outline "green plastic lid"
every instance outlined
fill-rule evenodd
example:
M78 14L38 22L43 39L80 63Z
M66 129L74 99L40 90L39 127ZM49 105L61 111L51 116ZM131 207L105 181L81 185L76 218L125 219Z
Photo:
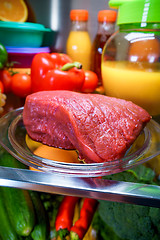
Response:
M160 0L110 0L109 2L109 6L112 8L119 9L118 13L117 22L118 25L122 24L133 23L147 23L160 22Z
M24 22L25 23L18 22L2 21L0 21L0 28L7 29L13 29L27 31L27 30L30 31L41 31L46 32L44 31L49 31L51 30L47 28L46 29L44 25L38 23Z

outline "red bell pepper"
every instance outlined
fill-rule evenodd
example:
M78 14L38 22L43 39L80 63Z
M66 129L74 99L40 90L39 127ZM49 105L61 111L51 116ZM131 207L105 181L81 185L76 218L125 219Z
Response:
M42 91L47 90L63 90L80 91L82 87L85 80L85 74L81 64L77 63L73 63L69 56L65 54L54 53L48 54L50 53L40 53L35 55L32 61L31 70L31 82L32 92Z
M66 54L62 53L51 53L50 55L52 59L54 64L55 64L55 68L60 68L58 67L62 66L67 63L71 63L73 62L71 58Z

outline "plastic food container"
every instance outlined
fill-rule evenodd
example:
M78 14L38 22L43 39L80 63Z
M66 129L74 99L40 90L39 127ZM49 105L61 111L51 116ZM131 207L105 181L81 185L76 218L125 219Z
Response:
M44 35L46 33L51 32L51 29L43 27L45 26L41 24L27 22L23 23L15 22L5 22L1 21L0 24L0 41L3 45L7 46L22 47L38 47L42 46Z
M35 55L35 54L43 52L45 53L49 53L50 52L50 48L49 47L31 48L24 48L10 47L6 47L6 49L8 53L8 58L9 62L14 62L14 68L30 68L31 66L32 60Z
M130 100L145 109L155 118L160 120L160 13L159 15L160 4L160 0L152 0L148 1L142 0L131 1L127 0L126 1L120 0L110 0L109 5L112 7L119 9L118 18L118 23L119 29L107 42L103 50L102 69L102 77L106 95Z

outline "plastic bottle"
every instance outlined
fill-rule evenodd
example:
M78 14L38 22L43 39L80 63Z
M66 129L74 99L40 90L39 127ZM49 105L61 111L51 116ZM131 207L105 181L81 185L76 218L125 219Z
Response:
M98 76L99 81L98 85L102 85L101 68L101 60L103 48L105 44L111 35L114 33L115 29L115 23L117 15L117 12L112 10L102 10L98 12L97 21L98 19L98 29L95 37L93 41L91 52L91 70L95 72Z
M117 23L120 29L107 41L102 54L102 77L105 94L111 96L129 100L144 108L155 118L160 120L160 13L159 15L160 4L159 0L118 0L109 0L109 6L111 7L118 8L118 19ZM108 56L112 55L110 48L114 41L116 49L115 55L113 60L107 60Z
M72 9L70 13L71 25L71 29L67 40L66 49L66 53L71 57L73 61L76 61L81 62L84 70L89 70L90 68L90 62L91 46L91 42L90 35L89 35L87 23L88 23L88 12L87 10L79 9Z

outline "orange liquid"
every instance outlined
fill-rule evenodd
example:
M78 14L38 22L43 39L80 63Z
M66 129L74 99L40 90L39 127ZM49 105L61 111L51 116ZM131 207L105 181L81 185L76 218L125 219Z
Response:
M89 32L83 31L71 31L68 38L66 46L66 53L71 57L73 61L77 61L81 63L82 63L83 69L85 70L89 70L90 68L91 47L91 42L90 37L88 33Z
M106 95L114 97L122 98L123 99L130 100L140 106L147 110L152 116L160 115L160 70L159 72L160 67L160 63L155 63L151 64L147 63L139 63L135 64L126 62L109 62L105 61L107 62L102 63L102 73L103 83L105 90Z

